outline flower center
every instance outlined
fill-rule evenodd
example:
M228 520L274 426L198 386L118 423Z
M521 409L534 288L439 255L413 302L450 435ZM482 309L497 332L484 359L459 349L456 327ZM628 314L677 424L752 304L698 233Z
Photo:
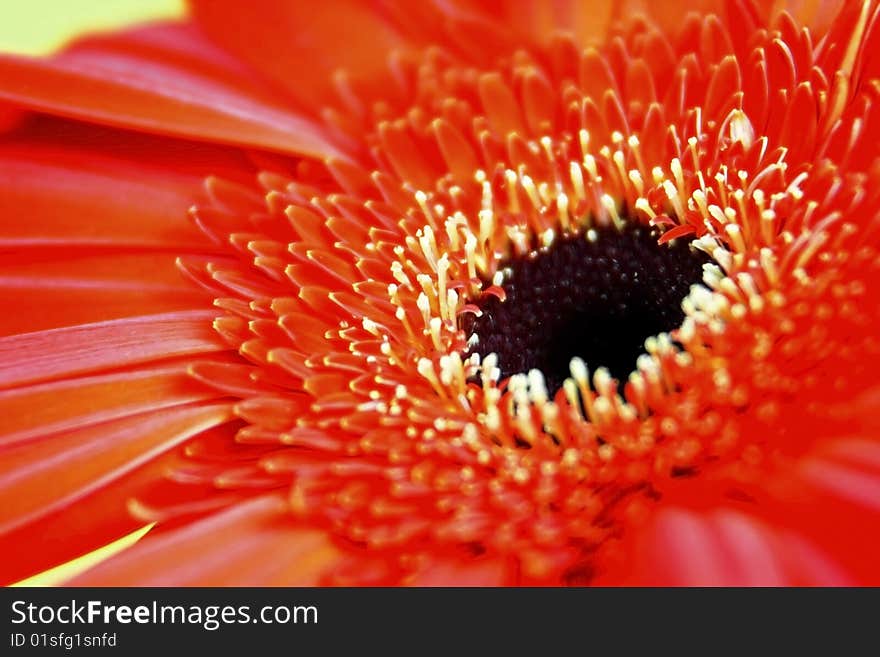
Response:
M477 317L468 314L464 328L471 337L472 352L497 355L502 378L536 369L540 370L552 395L570 374L570 360L579 356L592 370L602 365L619 381L625 381L643 350L645 338L677 327L685 316L680 304L692 285L700 281L707 256L691 248L685 239L659 245L657 233L644 226L628 226L621 231L613 227L594 228L582 234L557 238L549 248L512 258L502 267L504 296L487 295L478 305L483 314Z

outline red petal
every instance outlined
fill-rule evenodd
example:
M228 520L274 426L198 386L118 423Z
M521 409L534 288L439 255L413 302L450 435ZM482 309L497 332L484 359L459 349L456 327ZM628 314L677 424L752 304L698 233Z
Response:
M168 468L172 467L180 459L172 452L159 457L97 490L80 496L73 504L61 506L36 517L32 522L26 523L0 536L0 577L0 583L8 584L36 574L97 549L143 526L143 521L132 516L126 502L151 483L163 477Z
M227 421L232 417L230 404L193 406L148 413L77 430L4 450L0 475L0 496L4 500L0 508L0 533L4 533L75 500L91 491L98 490L108 483L202 431Z
M0 248L16 252L25 247L92 247L172 249L176 252L209 249L211 244L186 217L186 211L198 197L203 175L180 171L172 162L192 157L192 148L182 150L179 143L169 151L169 142L156 140L150 153L139 152L139 144L114 132L85 131L80 135L61 134L53 137L66 141L65 147L36 143L29 138L24 142L6 144L0 151L0 214L9 219L0 223ZM104 154L95 145L113 140L117 151L131 153L132 157ZM70 143L73 138L90 140L91 144L85 148ZM229 167L228 159L218 159L218 166ZM164 159L156 156L165 151Z
M208 295L185 280L175 266L175 257L164 254L106 254L65 258L25 252L27 262L0 263L0 335L22 333L141 315L209 308L212 301Z
M667 33L674 34L680 30L685 15L689 12L705 13L720 12L725 3L719 0L669 0L662 2L647 2L643 0L625 0L590 2L579 0L557 0L551 3L544 0L453 0L443 3L443 8L450 14L460 19L467 17L494 26L503 26L505 31L513 34L512 42L516 47L525 44L545 44L560 32L573 35L576 42L585 46L605 41L611 26L614 22L627 20L637 15L645 15Z
M227 56L199 39L194 29L179 31L180 38L199 41L189 50L199 54L195 57L177 52L157 57L156 52L168 49L159 40L148 51L120 48L121 36L112 37L108 48L100 47L101 39L91 39L87 47L75 48L53 59L38 59L9 55L0 55L0 99L36 110L87 121L157 133L319 157L340 155L338 149L330 144L322 128L313 121L298 115L246 77L216 74L217 64L227 61ZM145 38L143 32L135 32L135 43Z
M804 488L799 490L800 497L792 499L786 514L788 521L813 544L828 553L841 555L839 560L863 583L873 585L880 583L880 563L876 557L880 540L880 445L876 437L840 440L823 447L800 464L797 475L803 482Z
M711 512L695 511L683 508L664 508L632 539L636 546L621 566L618 581L613 575L596 583L603 584L624 582L628 585L673 586L772 586L795 585L852 585L851 576L840 565L796 532L771 526L762 520L747 514L722 507Z
M432 557L429 563L416 574L406 580L406 584L410 586L429 587L459 587L463 586L482 587L494 587L507 585L511 583L513 573L505 562L490 558L459 560L448 558Z
M333 75L339 68L358 78L374 79L388 76L387 62L390 51L406 44L373 3L351 0L341 0L330 5L319 3L262 0L255 2L241 2L237 0L192 0L190 4L195 18L211 37L276 82L304 105L316 111L336 96Z
M287 513L287 504L283 496L271 495L240 504L189 525L161 534L150 534L132 548L101 564L69 583L76 586L134 585L143 586L306 586L319 584L323 575L330 573L340 558L338 550L322 532L296 527Z

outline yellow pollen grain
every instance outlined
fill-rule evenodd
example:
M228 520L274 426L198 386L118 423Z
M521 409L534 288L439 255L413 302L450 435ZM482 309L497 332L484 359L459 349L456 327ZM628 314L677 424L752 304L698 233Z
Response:
M556 202L559 221L564 231L569 231L571 224L568 210L569 208L569 200L567 195L562 191L557 197Z
M520 178L520 184L535 209L540 210L544 204L542 202L537 188L534 182L530 176L524 174Z
M479 226L479 237L480 245L482 246L486 245L493 235L495 231L496 223L495 215L491 209L484 209L478 212Z
M651 219L655 219L657 216L651 207L647 199L643 197L641 197L636 200L635 205L636 209L642 212L646 215Z
M593 182L598 182L601 180L595 158L592 154L585 154L583 162L583 166L589 174L590 178Z
M584 181L581 166L575 162L571 162L569 166L570 178L571 179L576 203L586 199L586 191L584 185Z
M527 468L519 467L514 470L513 474L513 478L516 483L523 485L528 482L530 478L530 474Z
M553 202L553 198L551 189L550 185L546 182L541 182L538 186L538 192L544 208L550 206Z
M665 175L663 169L658 166L654 166L651 171L653 180L655 186L663 183L665 179Z
M599 447L597 451L599 458L603 461L607 463L614 459L616 452L616 448L607 442Z
M566 467L573 467L577 465L580 459L580 454L576 448L567 448L563 453L561 460L562 465Z
M582 154L586 157L589 152L590 134L586 129L580 129L578 133L579 142L581 149Z
M731 112L729 116L729 134L732 141L742 143L745 149L749 149L754 142L755 132L751 122L746 114L742 110L736 109Z
M742 230L738 224L727 224L725 227L725 232L730 238L735 250L739 252L744 252L746 248L745 242L742 234Z
M667 197L672 204L676 215L682 220L685 216L685 209L678 191L672 181L668 180L662 180L662 187Z
M628 170L628 178L632 184L635 191L637 195L641 198L645 190L644 181L639 171L635 169Z
M615 201L613 197L606 193L601 196L601 201L603 206L608 213L613 222L614 226L620 231L625 230L625 223L619 215Z
M516 172L510 169L506 169L504 173L507 187L508 208L510 212L516 214L520 212L519 198L517 193L518 179Z
M437 263L437 278L438 300L440 307L440 317L449 321L450 317L447 293L447 278L450 266L448 254L444 253Z

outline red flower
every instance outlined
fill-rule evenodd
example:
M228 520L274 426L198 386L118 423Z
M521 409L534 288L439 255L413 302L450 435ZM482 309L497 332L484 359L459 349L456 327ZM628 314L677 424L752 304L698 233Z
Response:
M693 14L673 2L645 18L626 3L339 2L330 10L305 3L195 1L192 22L81 40L53 59L0 59L0 87L8 129L0 147L3 264L0 384L0 527L5 581L13 581L94 549L149 521L158 524L141 542L73 581L83 584L879 584L880 490L878 229L876 2L854 2L770 15L746 0L701 4Z

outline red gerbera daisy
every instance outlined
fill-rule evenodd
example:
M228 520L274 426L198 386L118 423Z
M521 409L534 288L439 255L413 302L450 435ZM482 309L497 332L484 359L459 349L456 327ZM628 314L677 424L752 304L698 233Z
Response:
M875 410L880 399L878 125L877 2L799 3L788 13L743 1L662 4L662 10L644 11L636 3L392 2L340 1L329 7L292 2L192 1L192 20L81 40L52 59L1 58L0 87L8 125L0 150L3 264L0 381L0 525L5 581L13 581L93 550L146 523L157 523L141 542L73 580L80 584L880 584L876 552L880 535L880 441Z

